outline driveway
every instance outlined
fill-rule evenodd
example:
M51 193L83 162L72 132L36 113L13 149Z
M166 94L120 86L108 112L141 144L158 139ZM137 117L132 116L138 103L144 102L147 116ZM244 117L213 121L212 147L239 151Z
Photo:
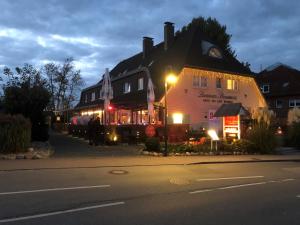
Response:
M139 151L142 147L138 145L128 145L106 146L90 146L86 140L59 133L54 132L50 132L50 143L55 151L54 155L51 157L58 158L83 157L87 157L91 158L105 156L129 156L138 155Z

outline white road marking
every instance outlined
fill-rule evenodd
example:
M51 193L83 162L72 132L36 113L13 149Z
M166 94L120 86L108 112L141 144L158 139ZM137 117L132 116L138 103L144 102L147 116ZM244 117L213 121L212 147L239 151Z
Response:
M102 188L110 187L110 185L96 185L94 186L82 186L74 187L56 188L45 189L27 190L20 191L8 192L0 192L0 196L2 195L6 195L23 194L33 193L44 192L59 191L72 190L85 189Z
M206 192L214 191L216 189L202 189L204 190L200 190L189 192L190 194L194 194Z
M262 185L265 184L274 183L278 183L290 181L294 181L296 179L292 178L286 178L288 179L278 180L277 181L275 180L265 181L263 182L249 183L237 185L226 186L224 187L208 189L196 190L188 193L190 194L194 194L208 192L219 190L224 190L238 188L250 186ZM300 198L300 195L296 196Z
M244 176L240 177L229 177L213 178L208 178L198 179L195 181L208 181L223 180L229 180L244 179L251 179L260 178L264 178L264 176Z
M63 214L70 213L78 212L88 210L100 208L113 206L122 205L126 203L124 202L112 202L114 203L110 203L97 205L86 207L77 208L65 210L58 211L47 213L38 214L29 216L20 217L5 219L0 220L0 223L3 223L12 222L26 220L30 219L39 218L51 216Z
M296 179L292 178L287 178L289 179L285 179L281 180L281 182L294 181Z
M250 186L252 186L265 184L268 182L258 182L256 183L251 183L238 185L234 185L225 187L217 188L220 190L231 189L243 187Z
M298 198L300 198L300 195L297 195L299 196L295 196Z

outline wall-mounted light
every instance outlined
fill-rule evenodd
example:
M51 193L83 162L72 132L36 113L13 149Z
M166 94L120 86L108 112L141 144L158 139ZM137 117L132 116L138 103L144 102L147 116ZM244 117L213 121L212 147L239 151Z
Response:
M182 124L183 122L183 114L181 113L173 113L172 116L174 125L175 124Z

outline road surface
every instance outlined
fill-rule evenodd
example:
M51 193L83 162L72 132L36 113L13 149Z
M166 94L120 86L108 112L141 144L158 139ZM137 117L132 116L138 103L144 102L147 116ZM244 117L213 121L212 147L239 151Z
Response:
M7 224L80 225L91 224L111 225L116 224L143 225L158 224L162 225L209 224L251 225L255 224L272 225L299 225L300 217L300 163L293 162L271 163L216 164L198 165L171 165L86 168L42 169L11 171L0 170L0 224Z

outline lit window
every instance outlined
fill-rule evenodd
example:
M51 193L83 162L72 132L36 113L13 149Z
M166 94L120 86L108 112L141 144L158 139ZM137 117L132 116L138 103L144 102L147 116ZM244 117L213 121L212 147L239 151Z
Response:
M91 101L95 101L95 92L92 92L91 97Z
M144 88L144 79L143 78L139 78L138 81L138 90L143 90Z
M289 100L289 107L300 107L300 99L291 99L293 100Z
M130 83L126 82L125 84L124 82L124 93L128 93L131 92L131 87Z
M222 81L221 78L216 78L216 88L222 88L221 81Z
M183 122L183 114L181 113L173 113L172 117L173 119L173 123L176 124L182 124Z
M276 102L276 108L282 108L283 106L283 101L281 100L276 100L275 104Z
M269 93L270 89L270 85L264 85L261 87L262 93Z
M227 90L237 90L238 88L238 84L236 80L228 79L227 82L227 88L226 86Z

